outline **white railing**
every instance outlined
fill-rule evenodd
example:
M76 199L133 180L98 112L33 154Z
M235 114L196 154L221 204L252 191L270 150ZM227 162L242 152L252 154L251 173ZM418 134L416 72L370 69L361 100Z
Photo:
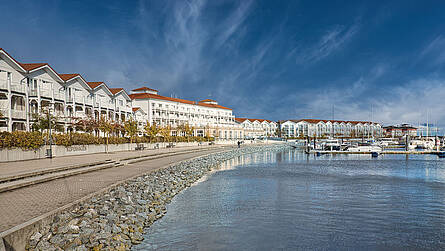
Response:
M84 104L82 103L84 103L84 99L81 95L80 97L78 96L75 97L75 102L78 103Z
M52 98L52 91L48 89L41 88L40 91L40 95L41 97L45 97Z
M32 96L37 96L37 92L38 94L37 89L30 89L29 91L29 95Z
M65 93L63 92L54 92L54 99L64 100L65 98Z
M11 114L13 118L24 119L26 118L26 114L25 110L18 110L12 109L11 112Z
M0 89L8 89L8 87L7 80L0 79Z
M21 93L25 93L25 87L24 85L16 84L12 84L11 87L11 91L13 91Z
M72 103L73 101L73 96L69 96L67 97L66 98L66 102L68 103Z
M88 105L92 106L93 103L91 98L87 97L86 97L84 102L85 102L86 105Z

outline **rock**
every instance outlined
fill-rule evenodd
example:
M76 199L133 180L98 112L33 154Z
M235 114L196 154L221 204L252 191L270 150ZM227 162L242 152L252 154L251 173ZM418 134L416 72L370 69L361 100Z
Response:
M248 153L265 150L281 150L284 146L252 146L233 150L229 152L219 153L185 161L151 173L136 178L118 186L103 195L92 198L87 202L81 203L69 212L64 212L54 217L52 223L42 228L30 237L27 245L30 249L47 250L65 249L70 250L97 250L102 249L113 250L126 250L139 243L143 240L143 228L148 226L166 214L166 204L170 202L172 198L182 190L191 185L213 168L217 167L223 161Z

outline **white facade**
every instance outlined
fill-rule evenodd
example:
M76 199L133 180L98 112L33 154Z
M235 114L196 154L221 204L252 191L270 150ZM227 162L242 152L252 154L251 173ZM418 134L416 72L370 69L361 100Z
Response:
M273 121L261 119L236 118L237 123L240 124L244 131L245 138L249 138L249 139L253 138L266 137L276 136L277 128L277 123Z
M327 120L304 119L302 120L292 120L282 121L281 126L281 132L283 137L291 138L302 137L371 137L376 136L378 137L382 135L382 127L379 123L363 121L349 121Z
M0 48L0 131L7 131L22 130L29 131L34 120L33 114L45 111L50 111L57 119L57 123L63 126L65 130L72 130L75 120L90 117L98 119L101 116L105 116L114 121L123 121L128 117L132 116L131 100L123 89L117 89L109 88L103 83L99 85L88 83L78 74L58 74L47 63L37 63L29 64L19 63L4 51Z
M159 95L157 91L146 87L133 90L130 96L133 101L133 106L141 109L146 115L145 120L151 124L155 123L160 126L170 126L174 133L178 126L187 124L194 128L194 136L207 136L222 139L239 139L243 138L243 132L242 127L235 123L235 119L231 109L221 106L215 100L203 100L198 102L175 98L172 98Z

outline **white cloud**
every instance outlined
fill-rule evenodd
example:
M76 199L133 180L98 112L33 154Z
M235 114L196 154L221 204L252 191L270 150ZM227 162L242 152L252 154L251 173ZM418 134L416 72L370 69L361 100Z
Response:
M441 35L439 35L429 43L425 46L425 48L421 51L420 56L421 58L425 58L435 64L440 65L444 63L445 63L445 37Z
M355 23L348 28L348 27L340 25L335 26L326 31L315 45L308 49L304 51L297 57L296 62L302 64L311 63L315 63L331 55L336 51L341 49L359 32L360 28L360 22L356 21Z
M223 23L221 28L222 32L221 32L216 40L216 48L220 47L225 44L228 39L238 30L245 20L250 12L253 0L244 0L246 1L241 1L241 3L235 11L225 19L224 23Z
M442 101L445 96L445 79L418 79L397 87L389 87L385 90L389 95L375 96L366 96L367 92L371 93L372 84L361 78L352 84L350 89L342 89L334 88L326 89L322 92L312 91L304 92L292 97L307 105L296 109L297 114L301 116L308 114L308 110L313 115L317 115L321 118L331 119L332 105L335 105L335 118L349 120L370 120L371 118L375 121L387 124L407 122L416 125L420 122L426 122L428 113L429 121L441 124L445 124L445 103Z

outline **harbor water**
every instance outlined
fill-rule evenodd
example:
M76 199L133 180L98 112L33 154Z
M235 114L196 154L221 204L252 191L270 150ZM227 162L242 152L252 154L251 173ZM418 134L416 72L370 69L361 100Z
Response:
M177 195L167 207L167 214L148 229L142 244L135 246L133 250L364 250L382 249L387 250L436 250L445 249L445 161L431 155L387 155L373 158L369 155L323 155L318 157L295 150L288 150L283 152L267 152L245 155L224 163L215 171L207 175L199 182Z

